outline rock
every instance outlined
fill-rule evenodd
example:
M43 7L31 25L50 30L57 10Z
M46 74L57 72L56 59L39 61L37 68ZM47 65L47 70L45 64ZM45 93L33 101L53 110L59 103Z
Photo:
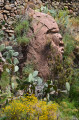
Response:
M7 20L7 16L8 15L4 14L4 19Z
M11 17L15 17L15 14L13 13L11 13Z
M2 30L6 30L5 26L4 28L3 26Z
M21 96L23 96L24 91L22 90L18 90L15 94L16 97Z
M77 120L79 119L75 116L72 116L74 117L70 120Z
M17 16L17 10L16 10L14 12Z
M34 34L34 36L31 40L30 44L28 48L27 58L27 62L31 61L35 64L36 68L39 72L39 75L45 79L43 80L47 80L50 75L50 71L49 62L48 63L49 59L49 55L51 57L52 61L54 61L55 63L54 57L59 56L57 55L61 56L58 58L62 59L62 54L64 50L64 45L62 41L62 37L59 33L59 29L57 24L53 18L52 16L51 18L51 16L44 13L37 12L29 8L29 10L27 11L30 17L32 16L32 29L34 30L28 33L29 36L33 36Z
M15 33L9 33L9 37L12 37L14 34Z
M73 14L73 10L69 10L69 14Z
M5 32L10 33L15 33L13 32L15 31L11 30L6 29Z
M6 10L5 10L2 12L8 14L10 12Z
M13 24L13 21L8 21L8 24L11 25Z
M5 9L7 10L11 10L11 6L9 5L5 5Z
M4 5L4 0L0 0L0 7L3 7Z
M3 14L0 13L0 20L3 20Z
M10 4L11 8L14 8L15 6L15 4Z

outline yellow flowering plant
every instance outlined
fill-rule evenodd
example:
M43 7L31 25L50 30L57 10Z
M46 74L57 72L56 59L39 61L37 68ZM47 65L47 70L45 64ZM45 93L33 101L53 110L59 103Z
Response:
M4 108L4 114L6 115L7 119L8 120L57 120L57 113L58 105L57 103L53 103L51 102L47 103L47 102L42 100L38 100L37 97L36 97L33 95L29 96L23 98L23 97L18 100L13 100L12 103L11 103L7 106Z

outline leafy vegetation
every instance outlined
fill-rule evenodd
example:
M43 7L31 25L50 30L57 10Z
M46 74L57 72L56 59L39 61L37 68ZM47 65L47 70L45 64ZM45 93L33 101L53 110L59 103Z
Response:
M62 111L61 116L62 119L67 120L76 119L77 116L78 118L78 109L75 107L74 102L70 102L69 100L65 99L61 101L63 102L60 103L60 111Z
M39 71L36 70L34 65L26 63L23 64L25 65L21 68L22 70L20 74L20 72L19 63L20 65L19 56L19 52L14 49L15 42L18 47L18 42L22 52L22 54L25 46L26 50L30 42L30 39L34 36L28 37L27 34L31 25L29 20L22 19L17 22L16 21L15 30L15 35L12 39L12 40L9 46L5 45L3 40L4 38L4 33L1 27L5 24L4 20L0 25L0 55L0 106L1 107L0 114L0 120L38 120L55 120L60 119L69 120L78 118L79 120L79 65L75 62L76 56L74 53L75 47L76 49L76 44L79 45L79 39L78 37L74 38L71 31L73 25L73 27L77 27L79 24L79 18L73 18L71 19L69 15L68 9L61 10L49 9L45 6L43 6L38 10L40 11L49 14L54 17L58 24L62 35L63 36L64 48L63 61L59 60L59 57L55 58L55 64L50 63L50 70L51 74L48 81L44 82L43 80L39 75ZM20 89L23 93L21 98L20 95L17 95L19 92ZM25 60L25 53L23 56ZM58 103L54 103L55 100ZM37 97L34 96L36 95Z
M29 21L25 20L21 21L21 19L16 26L15 29L15 35L18 43L23 45L24 43L24 45L27 44L27 46L30 41L28 37L26 35L27 31L28 33L29 27Z
M7 118L6 120L14 120L12 119L17 120L17 119L20 120L25 120L23 119L29 120L27 119L32 120L38 119L41 120L48 120L46 119L51 120L55 120L57 117L57 113L58 105L55 103L51 103L53 102L46 103L45 101L41 101L37 99L33 94L32 96L28 96L24 98L21 98L17 100L13 100L12 103L11 103L3 109L5 114Z

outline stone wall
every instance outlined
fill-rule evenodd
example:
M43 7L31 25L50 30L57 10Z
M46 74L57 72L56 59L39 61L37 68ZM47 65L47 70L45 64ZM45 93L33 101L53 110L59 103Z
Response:
M66 9L66 7L69 11L70 9L70 13L75 16L79 16L79 0L75 1L77 0L71 0L73 1L69 3L68 1L64 2L55 2L57 1L52 2L52 5L55 9L59 8L57 9Z
M23 0L0 0L0 22L5 21L5 26L2 28L6 34L7 33L9 36L13 36L11 35L14 34L14 27L13 29L12 25L16 19L16 17L17 15L22 13L23 10L24 12L24 8L25 4Z
M0 0L0 22L3 21L5 21L5 26L2 28L4 31L8 36L12 36L14 33L14 27L13 29L12 25L16 19L16 18L19 14L23 14L25 5L27 2L27 5L29 0ZM52 5L52 7L62 9L66 9L67 7L70 11L70 15L71 14L75 16L79 15L79 0L76 1L74 0L70 3L66 2L65 3L61 2L57 2L55 1L51 3ZM47 4L45 3L42 4L41 0L30 0L33 4L34 2L35 7L36 5L40 6L39 4L43 5ZM49 2L51 1L49 0L48 0Z

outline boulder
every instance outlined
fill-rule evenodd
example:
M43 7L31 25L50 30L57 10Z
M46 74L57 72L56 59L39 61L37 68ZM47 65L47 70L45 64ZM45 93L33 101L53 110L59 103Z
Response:
M11 6L9 5L5 5L5 9L7 10L11 10Z
M5 19L3 18L3 14L0 13L0 20L1 20Z
M4 5L4 0L0 0L0 7L3 7Z
M62 61L62 54L64 51L64 45L62 41L62 36L60 35L58 26L53 17L47 14L38 12L33 10L30 8L29 8L26 13L28 13L30 17L32 17L31 29L33 29L28 34L29 38L31 36L30 40L31 39L30 43L28 47L27 58L27 63L32 62L35 66L38 71L39 71L39 75L43 78L45 79L43 80L47 80L50 75L50 71L49 60L51 57L51 62L52 60L53 64L55 64L55 60L54 57L55 59L58 55L60 60L61 59Z

